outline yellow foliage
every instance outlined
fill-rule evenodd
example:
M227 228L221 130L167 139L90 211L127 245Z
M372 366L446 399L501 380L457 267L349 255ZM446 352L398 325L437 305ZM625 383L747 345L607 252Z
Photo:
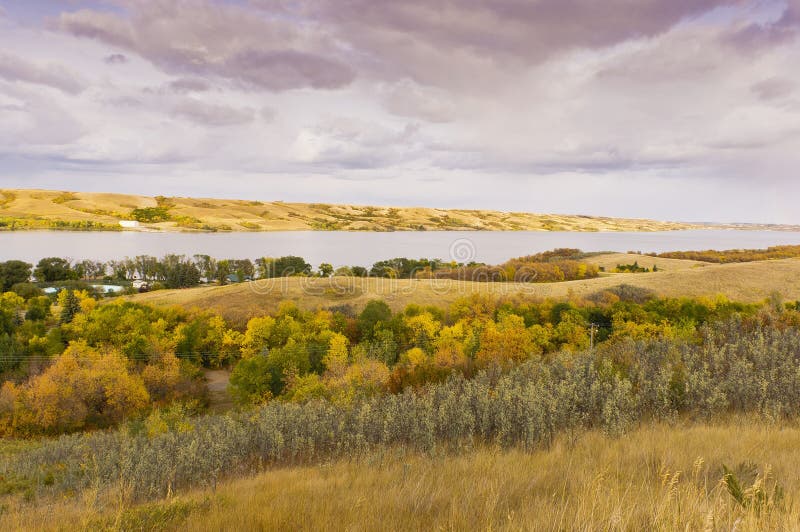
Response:
M90 425L103 426L119 422L127 415L138 411L148 405L149 395L141 377L129 373L126 360L116 352L102 354L82 343L73 343L54 363L42 373L17 388L3 387L3 397L7 409L9 398L13 397L11 430L25 433L55 433L75 430Z
M417 347L414 347L400 355L400 363L410 368L414 368L423 364L428 360L428 355L421 349Z
M441 328L441 323L436 320L430 313L426 312L414 316L404 318L405 326L410 330L410 338L413 344L420 346L428 346L433 340L438 332Z
M252 318L248 322L247 327L242 344L242 356L246 358L260 354L267 345L275 327L275 319L269 316Z
M344 335L336 333L331 338L329 344L329 348L326 354L323 358L323 363L326 368L331 374L341 376L344 372L348 363L348 350L349 340Z
M543 352L541 346L537 344L530 330L526 328L522 317L511 314L505 314L500 317L497 323L487 322L480 338L480 348L476 354L476 360L479 364L486 365L493 363L505 365L511 362L521 362L535 355L539 355Z
M142 378L145 386L154 401L166 401L174 398L176 389L181 380L180 362L174 354L168 353L163 356L155 363L148 364L142 372Z
M451 368L465 365L467 361L464 342L465 334L465 327L463 322L457 322L455 325L443 328L440 332L438 337L434 343L434 363L438 366Z

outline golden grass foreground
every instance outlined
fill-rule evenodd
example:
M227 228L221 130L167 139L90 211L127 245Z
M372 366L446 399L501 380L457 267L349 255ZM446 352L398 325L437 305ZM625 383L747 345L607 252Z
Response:
M721 424L680 426L660 424L643 427L617 440L593 432L559 439L550 450L528 453L487 448L442 456L409 455L395 449L354 461L276 469L252 478L230 481L213 490L197 491L161 502L132 507L113 501L96 501L90 493L78 498L33 506L21 501L6 506L0 521L0 529L37 530L534 530L796 530L800 528L800 429L795 424L780 426L738 419Z

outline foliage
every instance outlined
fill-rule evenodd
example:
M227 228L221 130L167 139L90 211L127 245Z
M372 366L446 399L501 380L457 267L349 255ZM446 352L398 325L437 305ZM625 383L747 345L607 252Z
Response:
M771 246L766 249L728 250L724 251L713 250L699 251L678 251L662 253L654 256L665 258L680 259L716 263L728 263L747 262L793 258L800 257L800 246L796 245Z
M171 220L171 216L169 212L169 207L165 206L159 206L157 207L150 207L138 208L131 210L129 217L134 220L144 223L157 223Z
M72 269L70 263L66 259L55 257L49 257L39 261L34 272L34 274L38 280L46 282L64 281L70 279L77 279L77 274Z
M702 329L699 343L670 340L628 341L612 344L596 353L584 352L532 359L505 372L490 367L469 379L454 373L444 382L408 389L398 394L366 394L341 402L311 400L302 404L274 401L251 411L193 419L191 430L159 430L149 435L120 431L62 437L17 455L3 465L3 476L26 479L59 466L51 486L39 490L112 489L123 481L130 496L138 500L164 496L171 491L215 482L225 472L230 475L251 472L262 466L341 456L352 457L379 447L396 446L429 452L444 448L471 446L481 442L527 449L547 448L561 433L597 429L612 435L623 434L642 420L670 420L678 416L712 420L738 412L774 420L800 416L800 331L780 326L769 315L756 319L735 319ZM362 367L351 378L359 383L378 382L387 375ZM313 390L316 379L309 379L295 390ZM253 357L247 363L266 364L266 357ZM755 490L752 500L762 500Z
M9 291L14 285L28 282L31 275L31 264L16 260L11 260L4 262L0 262L0 293Z

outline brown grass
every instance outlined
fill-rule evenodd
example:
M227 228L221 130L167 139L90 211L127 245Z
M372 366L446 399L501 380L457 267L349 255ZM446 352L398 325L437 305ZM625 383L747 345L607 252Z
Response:
M240 231L312 230L460 230L527 230L540 231L555 230L578 231L647 231L698 228L690 224L633 219L523 213L510 213L482 210L450 210L427 208L398 208L346 205L312 204L193 198L167 198L174 221L152 224L146 228L173 231L201 228ZM60 191L30 190L0 190L3 195L2 216L13 218L39 217L51 220L68 221L92 221L114 225L135 207L155 207L158 201L154 197L104 193L67 193ZM180 219L200 221L179 224Z
M780 427L741 420L727 424L677 427L662 424L645 427L614 441L594 432L558 441L550 450L528 453L484 448L459 455L419 456L391 450L356 461L280 469L251 478L227 482L214 491L200 490L160 503L134 507L112 501L102 504L90 495L33 507L20 501L10 504L0 523L5 530L149 529L216 530L536 530L797 530L800 522L800 453L800 430L795 426ZM721 483L724 465L732 469L745 489L766 478L766 493L772 498L776 482L785 494L760 508L740 506Z
M733 300L758 303L777 291L787 300L800 300L800 258L752 263L694 266L693 261L678 261L664 262L665 270L653 273L629 274L612 274L594 279L543 284L489 283L442 280L397 280L366 278L287 278L219 287L213 286L179 290L166 290L130 296L131 300L159 305L174 305L214 310L235 323L242 323L252 316L276 311L281 301L290 300L306 310L348 304L358 311L371 299L383 299L396 311L411 303L446 307L460 297L478 293L496 297L555 298L584 297L606 288L626 284L650 289L665 297L713 297L721 294ZM604 258L611 263L616 265L618 258ZM661 269L661 259L657 259Z

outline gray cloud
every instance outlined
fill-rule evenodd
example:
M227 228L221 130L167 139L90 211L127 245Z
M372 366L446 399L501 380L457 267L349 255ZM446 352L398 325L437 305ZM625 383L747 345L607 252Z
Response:
M104 58L104 62L111 65L120 64L124 64L128 62L128 58L123 54L116 53L107 56Z
M211 86L208 81L198 78L179 78L169 83L169 89L176 94L186 94L196 92L205 92L210 90Z
M158 0L147 2L130 0L120 2L126 9L126 15L90 10L62 13L55 27L76 36L90 38L134 52L169 72L217 76L248 88L278 91L300 88L334 89L350 84L355 75L348 66L328 53L329 47L324 37L304 34L290 21L258 15L243 7L204 0L185 0L181 2Z
M70 94L77 94L83 91L85 87L77 74L59 65L51 64L44 66L33 63L21 58L0 52L0 78L13 82L18 81L51 87Z
M787 0L785 9L777 20L768 23L756 22L751 23L731 33L728 37L729 41L743 50L751 52L767 46L771 46L783 44L797 38L800 31L800 0Z
M752 92L757 95L760 99L768 101L780 99L790 95L794 93L796 88L795 82L789 79L773 77L759 82L751 86Z
M652 36L665 32L681 20L704 13L718 6L737 4L739 0L639 0L633 3L628 0L608 0L600 2L591 0L408 0L401 2L393 0L343 0L332 2L325 0L252 0L266 10L283 10L289 16L306 18L336 33L337 37L351 44L365 57L358 57L359 65L387 76L408 77L420 82L446 85L450 82L481 84L488 70L504 63L509 68L519 68L520 64L538 63L565 51L583 48L590 49L611 46L629 39Z
M406 80L393 86L387 90L383 101L386 108L395 115L416 118L436 123L444 123L453 121L457 116L457 110L451 95L434 89L419 86Z
M216 127L221 126L228 126L239 125L249 123L254 120L254 111L251 109L244 109L236 108L224 105L210 104L191 98L186 98L171 108L171 113L175 116L188 120L197 124Z

